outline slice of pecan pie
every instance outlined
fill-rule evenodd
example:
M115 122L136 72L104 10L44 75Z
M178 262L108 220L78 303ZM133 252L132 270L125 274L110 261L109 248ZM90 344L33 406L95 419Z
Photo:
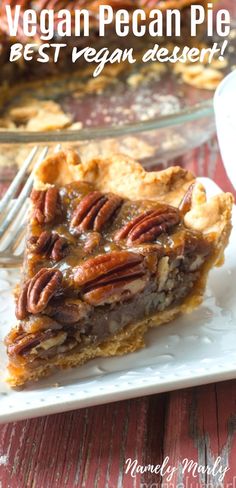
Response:
M83 164L75 153L68 151L47 158L36 172L34 188L31 197L31 208L22 282L16 293L16 316L19 321L17 327L13 328L6 339L9 362L10 383L15 386L48 374L55 368L63 368L75 366L95 357L121 355L134 351L144 346L144 335L148 328L170 321L180 313L190 311L201 303L208 273L211 267L222 263L231 228L232 195L223 193L207 201L203 186L187 171L178 167L173 167L163 171L147 173L140 165L126 157L120 155Z

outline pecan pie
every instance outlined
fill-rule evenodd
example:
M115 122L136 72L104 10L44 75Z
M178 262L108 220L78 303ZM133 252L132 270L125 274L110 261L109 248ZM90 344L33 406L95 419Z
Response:
M148 328L168 322L181 313L189 312L201 303L208 273L213 266L222 264L224 252L231 230L231 211L233 200L232 194L221 194L207 200L203 186L187 171L178 167L172 167L160 172L147 172L137 163L125 156L115 155L109 159L98 159L82 164L75 152L60 153L46 159L36 171L34 188L31 197L31 208L23 271L23 280L16 293L16 316L19 322L6 338L9 361L9 380L13 387L49 374L54 368L65 368L79 365L92 358L119 355L134 351L144 346L144 335Z

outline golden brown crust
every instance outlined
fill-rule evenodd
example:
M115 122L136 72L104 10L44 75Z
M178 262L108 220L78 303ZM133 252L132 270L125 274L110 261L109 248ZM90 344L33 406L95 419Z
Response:
M52 184L62 185L77 180L82 180L90 182L94 184L98 190L114 192L120 195L134 199L144 198L156 200L164 199L174 203L178 203L189 186L195 179L191 173L184 169L177 166L169 168L165 170L156 172L146 172L141 165L128 156L117 154L108 159L104 158L97 158L82 164L79 157L76 152L72 151L64 152L62 151L57 154L49 157L42 163L35 173L35 187L38 189L43 189Z
M231 228L231 214L233 199L231 194L220 194L207 201L204 187L195 178L191 173L179 167L173 167L157 172L147 172L136 162L126 156L116 155L109 159L95 159L87 163L82 164L77 154L72 151L66 153L62 151L46 159L35 172L35 188L44 189L53 184L62 185L77 180L89 181L95 185L97 189L106 192L111 192L133 199L144 199L161 200L178 207L189 187L193 185L191 208L185 215L185 224L188 228L203 232L212 243L214 252L209 261L205 264L200 277L191 294L182 304L166 310L140 322L128 326L116 335L99 345L90 345L84 350L78 352L74 351L49 360L43 365L34 370L10 367L10 376L9 381L12 386L19 386L30 380L35 380L50 373L54 367L61 369L79 365L95 357L105 357L125 354L136 350L144 346L144 336L149 327L160 325L168 322L181 313L190 312L200 304L202 300L208 272L214 265L220 265L223 261L224 250L228 242Z

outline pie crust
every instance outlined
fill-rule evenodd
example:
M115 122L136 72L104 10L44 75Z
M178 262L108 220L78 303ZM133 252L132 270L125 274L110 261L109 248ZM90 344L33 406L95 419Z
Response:
M135 161L125 156L118 154L108 159L96 159L82 164L77 154L72 151L65 152L61 151L45 160L35 172L34 192L25 257L23 282L26 286L26 295L22 285L16 292L19 323L10 333L6 339L9 358L9 381L12 386L18 386L51 373L54 369L77 366L93 358L127 354L145 346L145 334L148 328L166 323L182 313L189 313L201 303L209 270L222 264L231 229L231 215L233 196L229 193L222 193L207 200L204 187L190 172L179 167L173 167L157 172L147 172ZM80 230L76 249L85 254L71 261L70 250L65 262L70 262L68 278L63 277L64 289L57 297L47 299L46 309L41 307L42 293L35 297L35 273L46 275L40 280L50 284L64 268L62 256L53 262L47 257L45 269L45 256L36 259L29 247L33 237L35 243L35 228L44 230L49 224L41 223L35 227L34 220L39 209L35 204L39 195L53 193L56 187L60 192L61 206L68 205L78 198L68 225ZM23 328L26 342L29 334L37 333L38 323L41 331L48 333L52 322L54 327L63 320L64 295L71 286L79 298L76 302L81 308L89 307L89 318L81 319L79 329L72 329L83 331L82 344L63 350L64 338L70 325L68 321L56 334L59 349L50 355L48 351L52 346L50 333L44 342L44 351L39 360L37 343L25 349L19 349ZM96 197L104 216L104 209L115 202L115 213L107 213L108 219L101 221L101 212L97 209L94 220L88 220L88 212L81 217L89 196L90 200ZM83 238L91 235L91 228L99 230L94 233L105 239L104 248L86 252ZM105 309L108 317L110 312L116 324L112 330L112 321L106 323L109 330L104 333L103 314ZM128 316L131 312L133 300L138 300L140 307L135 316L128 320L122 311ZM97 332L84 332L90 320ZM143 299L152 312L143 312L141 303ZM77 197L77 186L86 190L85 195ZM27 301L34 287L34 297L28 306ZM133 222L142 217L142 233L139 225ZM52 223L50 229L60 231L61 227ZM150 220L154 214L155 225L150 228ZM154 306L155 297L163 301ZM149 302L149 296L153 296L153 303ZM130 261L123 265L128 255ZM135 209L135 220L131 214ZM100 337L99 326L103 331ZM71 302L71 297L65 303Z

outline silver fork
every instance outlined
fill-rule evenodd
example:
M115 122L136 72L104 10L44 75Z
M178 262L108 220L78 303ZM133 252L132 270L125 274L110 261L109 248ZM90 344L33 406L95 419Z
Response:
M14 198L18 191L20 186L24 179L28 169L36 157L36 167L43 161L46 156L48 151L48 147L44 147L39 154L38 147L34 147L24 162L1 201L0 202L0 267L18 267L22 262L24 238L28 208L28 198L33 186L33 171L28 177L18 197L14 201ZM59 147L57 147L54 152L58 151Z

